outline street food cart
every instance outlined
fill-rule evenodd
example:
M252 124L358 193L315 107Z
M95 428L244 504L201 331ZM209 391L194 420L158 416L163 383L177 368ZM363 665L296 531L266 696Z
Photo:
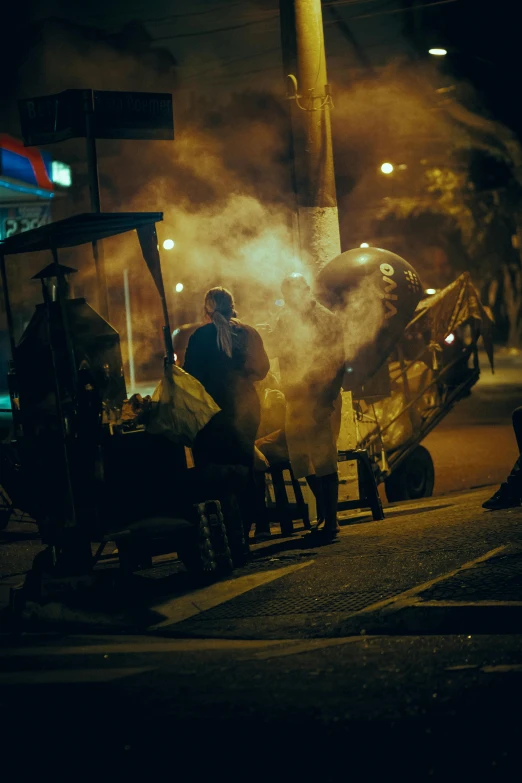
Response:
M1 444L2 476L5 521L12 506L28 513L36 522L46 549L36 560L32 570L67 576L91 571L108 540L117 542L121 563L130 571L148 562L157 551L177 551L181 559L204 579L213 579L227 573L244 557L244 534L227 486L215 473L187 466L186 447L192 445L186 437L164 432L154 418L161 406L152 402L147 405L135 395L128 399L118 332L82 298L70 298L68 277L76 271L59 263L58 251L135 230L145 261L157 287L163 312L165 352L163 384L188 384L186 395L194 394L197 403L206 394L202 386L175 365L155 224L163 219L162 213L82 214L16 235L0 243L0 266L12 355L8 381L13 420L11 436ZM33 278L40 281L43 301L37 307L20 340L15 340L5 257L44 251L52 262ZM207 403L204 417L191 422L192 433L200 431L220 409Z

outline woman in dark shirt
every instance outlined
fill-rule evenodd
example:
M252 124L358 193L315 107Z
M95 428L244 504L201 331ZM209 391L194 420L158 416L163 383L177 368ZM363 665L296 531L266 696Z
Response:
M265 378L269 369L269 361L259 334L254 328L240 322L237 318L232 294L224 288L216 287L207 292L204 306L207 323L196 330L190 338L185 355L184 370L199 380L222 410L220 426L220 463L245 465L251 469L254 459L254 444L260 421L260 404L254 383Z

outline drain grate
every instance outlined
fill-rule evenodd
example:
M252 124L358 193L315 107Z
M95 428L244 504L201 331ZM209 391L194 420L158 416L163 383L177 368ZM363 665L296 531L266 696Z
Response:
M384 591L362 591L355 593L330 594L274 598L257 597L253 594L242 596L202 613L197 617L197 621L211 621L300 614L321 614L338 612L349 613L358 611L374 603L394 596L396 591L385 592Z
M458 601L522 601L522 554L498 557L476 566L432 587L421 594L421 600Z

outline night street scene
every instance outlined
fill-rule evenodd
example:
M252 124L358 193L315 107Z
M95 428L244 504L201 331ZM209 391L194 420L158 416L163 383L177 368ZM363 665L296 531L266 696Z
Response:
M0 692L3 780L84 780L296 781L514 781L522 779L522 126L518 3L462 0L31 0L7 4L0 16Z

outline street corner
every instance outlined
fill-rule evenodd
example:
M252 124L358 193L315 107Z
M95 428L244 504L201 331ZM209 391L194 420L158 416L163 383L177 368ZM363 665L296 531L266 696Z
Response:
M340 625L338 633L359 632L363 629L365 633L397 636L454 635L505 635L522 633L522 545L518 543L499 546L449 572L427 581L373 606L369 606Z

